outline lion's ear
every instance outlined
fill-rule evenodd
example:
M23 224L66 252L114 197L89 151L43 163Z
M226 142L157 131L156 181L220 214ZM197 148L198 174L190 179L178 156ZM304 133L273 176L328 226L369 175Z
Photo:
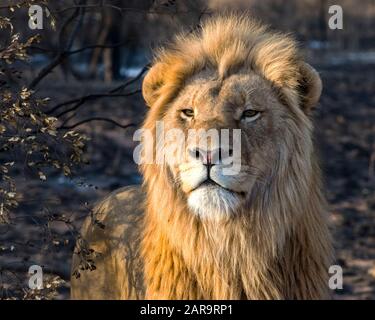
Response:
M321 95L322 89L322 82L320 77L317 71L307 63L301 62L300 67L301 78L300 79L300 84L301 106L305 113L309 113L313 109L315 108L318 102Z
M142 86L142 93L147 105L151 107L159 97L159 89L163 86L164 82L163 81L165 68L161 62L157 62L159 63L154 64L148 72L145 77Z

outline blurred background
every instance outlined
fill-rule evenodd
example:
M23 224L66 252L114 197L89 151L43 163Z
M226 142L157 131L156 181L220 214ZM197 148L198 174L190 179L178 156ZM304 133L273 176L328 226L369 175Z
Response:
M133 161L133 133L140 125L147 111L140 90L142 79L152 58L152 51L171 40L177 32L191 32L199 27L200 22L215 13L227 10L245 11L276 29L294 34L308 62L320 72L324 87L320 105L315 114L316 144L321 156L337 260L344 273L344 288L333 293L336 299L375 299L375 4L375 0L265 0L261 1L251 0L87 0L29 1L0 1L0 92L2 103L0 110L0 299L68 299L69 295L70 261L82 221L91 211L96 200L115 189L127 185L141 183L141 178ZM27 284L27 270L34 264L43 266L45 285L43 290L31 290ZM343 28L331 30L327 21L334 15L328 11L331 5L340 5L343 11ZM30 25L29 5L38 5L42 10L42 27L39 19ZM39 12L31 11L33 18Z

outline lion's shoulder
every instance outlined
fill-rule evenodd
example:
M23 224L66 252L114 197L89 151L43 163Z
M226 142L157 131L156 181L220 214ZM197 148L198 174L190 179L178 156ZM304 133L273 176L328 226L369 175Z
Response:
M116 234L121 230L122 234L130 225L137 224L142 220L144 210L145 194L140 186L128 186L116 190L112 192L96 204L89 219L92 220L88 223L92 226L97 226L102 227L103 230L107 229L107 233Z
M72 299L98 299L107 298L111 299L132 298L138 298L143 295L143 280L142 265L139 254L140 241L144 211L145 194L140 186L132 186L119 189L111 193L102 200L96 204L90 215L86 219L81 230L82 241L95 252L94 257L89 257L95 266L95 270L81 270L82 258L82 250L78 241L72 263L72 273L74 274L76 270L80 270L79 278L72 276ZM121 286L117 283L120 278Z
M136 185L129 186L123 187L113 191L101 200L95 204L95 210L102 210L108 207L118 210L122 210L133 209L132 206L139 203L143 203L145 197L145 193L140 185Z

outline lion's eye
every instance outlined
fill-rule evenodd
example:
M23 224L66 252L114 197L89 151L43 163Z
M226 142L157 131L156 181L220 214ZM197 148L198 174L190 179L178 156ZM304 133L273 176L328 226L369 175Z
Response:
M242 115L242 119L249 121L253 121L259 118L260 114L261 114L260 112L256 110L248 109L249 110L245 110Z
M193 117L194 115L194 111L191 109L183 109L180 114L182 118L187 119L189 119Z

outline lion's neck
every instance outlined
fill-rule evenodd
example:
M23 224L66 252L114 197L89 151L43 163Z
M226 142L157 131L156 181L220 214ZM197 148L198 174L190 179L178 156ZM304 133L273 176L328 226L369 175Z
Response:
M304 281L295 277L305 277L310 282L309 274L296 275L296 269L311 269L306 263L321 264L312 269L313 275L323 273L327 263L324 259L330 255L330 247L325 247L325 241L329 238L324 219L320 216L322 208L317 205L319 199L307 200L293 208L284 203L272 201L273 206L263 206L259 204L254 208L249 208L246 214L240 214L227 221L201 221L188 210L183 200L166 185L158 189L148 184L149 194L145 220L146 225L142 245L142 250L145 266L145 279L147 298L178 299L256 299L301 298L319 296L313 292L309 297L301 288L292 289L297 281ZM293 216L300 222L294 226L289 216ZM320 197L319 190L310 190L311 194ZM310 229L321 230L322 234L314 234ZM319 281L324 282L325 278L318 275ZM319 236L324 238L319 240Z

